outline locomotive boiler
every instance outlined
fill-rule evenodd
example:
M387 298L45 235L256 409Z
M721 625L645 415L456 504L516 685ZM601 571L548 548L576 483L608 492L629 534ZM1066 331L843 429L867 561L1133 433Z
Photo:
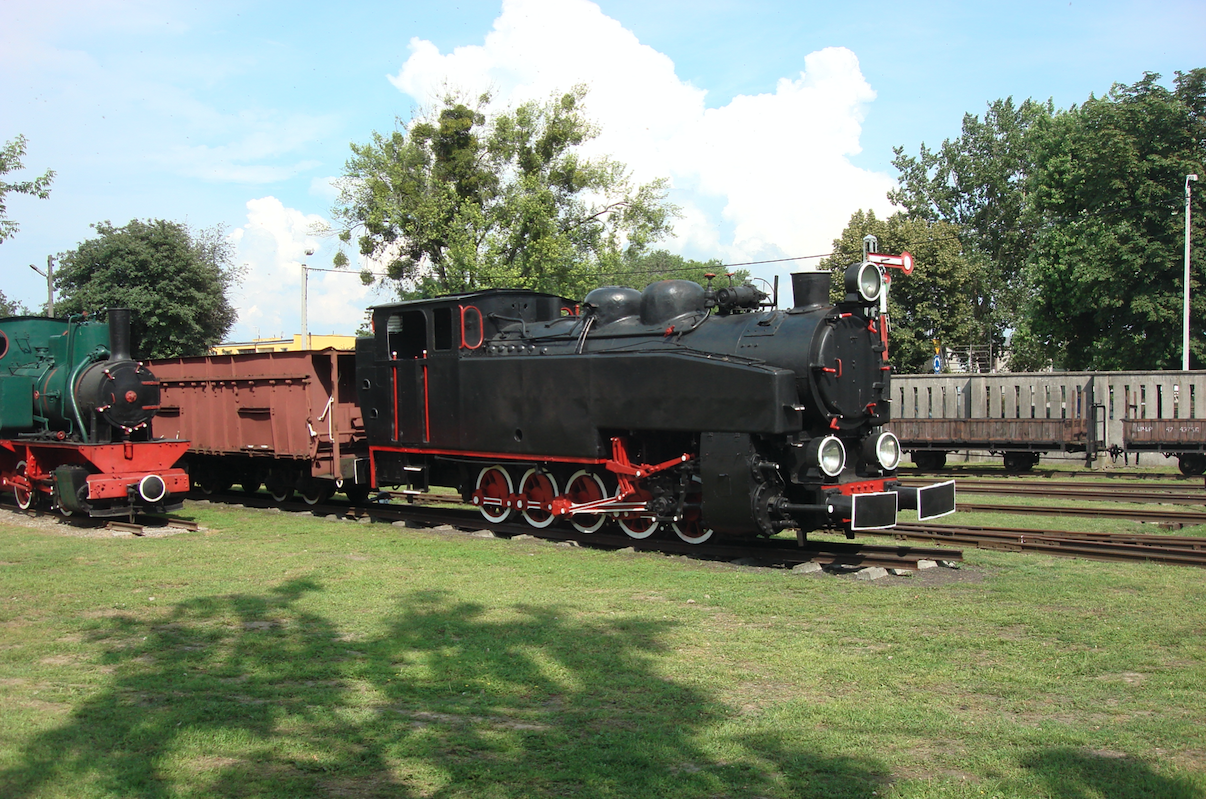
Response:
M188 474L173 466L188 447L188 441L154 440L151 425L159 405L159 384L151 370L131 357L130 310L109 309L106 322L87 318L53 319L38 317L14 317L0 320L0 483L13 491L18 505L25 509L44 502L67 514L80 513L95 516L133 515L137 511L164 511L180 507L180 499L188 489Z
M684 280L661 281L641 290L613 287L594 290L582 302L524 290L492 290L372 308L374 335L357 342L357 378L374 486L394 485L418 494L432 485L454 486L492 522L519 515L536 528L566 519L581 532L592 532L613 521L630 537L641 539L671 530L686 542L701 543L714 535L767 536L789 529L877 530L894 526L900 508L915 508L923 519L954 511L954 484L947 482L920 489L902 487L895 478L901 450L895 436L883 428L890 416L886 321L879 311L884 276L875 264L864 262L846 271L844 300L829 304L829 273L793 274L794 305L786 309L769 308L766 295L752 286L706 287Z

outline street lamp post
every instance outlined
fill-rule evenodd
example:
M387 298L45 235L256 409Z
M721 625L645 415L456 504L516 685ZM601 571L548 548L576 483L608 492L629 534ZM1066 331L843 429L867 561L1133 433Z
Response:
M308 294L308 266L304 261L301 265L301 345L303 350L310 350L309 341L307 316ZM313 255L315 249L309 248L304 251L307 257Z
M1184 306L1183 323L1183 370L1188 371L1190 367L1190 344L1189 331L1190 309L1190 265L1191 243L1191 195L1190 182L1196 182L1199 177L1195 174L1188 174L1185 180L1185 221L1183 302Z
M44 272L32 263L29 267L39 274L47 278L48 299L47 304L47 318L54 318L53 270L54 256L47 256L47 270Z

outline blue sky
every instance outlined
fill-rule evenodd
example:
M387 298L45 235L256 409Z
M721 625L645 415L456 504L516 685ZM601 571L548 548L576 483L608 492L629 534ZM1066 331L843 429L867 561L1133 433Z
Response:
M586 103L604 130L591 147L629 162L638 178L669 177L685 214L665 248L693 257L737 261L825 253L855 209L891 212L884 193L893 185L892 146L911 152L958 134L962 116L1000 97L1052 99L1060 109L1153 71L1165 76L1206 65L1206 4L1199 2L833 3L794 2L518 0L444 3L182 2L79 2L8 0L0 33L0 141L24 133L30 145L23 178L53 167L58 174L48 201L10 195L8 212L22 230L0 247L0 290L34 308L45 298L45 281L28 268L92 235L89 223L165 217L201 228L222 223L231 233L247 275L234 297L241 316L232 338L293 333L299 329L300 261L328 267L335 242L312 231L327 219L349 143L389 129L449 83L471 89L490 87L501 104L542 97L582 80L592 87ZM310 276L310 331L352 333L366 306L390 297L362 288L355 277L320 272ZM766 267L759 275L786 274L788 268Z

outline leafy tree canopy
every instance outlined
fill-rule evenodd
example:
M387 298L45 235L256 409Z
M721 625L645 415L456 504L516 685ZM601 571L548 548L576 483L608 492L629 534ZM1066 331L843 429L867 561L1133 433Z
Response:
M579 86L544 103L531 102L486 116L487 94L472 105L453 95L405 129L386 136L374 132L368 144L352 144L334 213L342 242L356 241L361 254L386 262L387 279L395 282L401 296L427 296L503 286L528 288L579 297L621 269L625 257L637 256L670 231L670 221L678 210L666 201L666 180L634 186L624 165L608 158L586 159L579 148L597 133L582 111L586 88ZM341 250L335 257L336 266L347 266L348 256ZM374 277L365 271L361 278L371 283Z
M1067 369L1146 369L1179 368L1181 358L1184 252L1184 187L1186 175L1206 173L1206 68L1177 74L1172 91L1158 84L1160 76L1149 72L1133 86L1115 85L1107 97L1093 98L1036 126L1028 224L1036 230L1029 273L1032 293L1026 320L1035 346ZM1195 258L1191 277L1192 311L1191 367L1206 364L1206 340L1201 325L1206 316L1201 259ZM1195 239L1202 240L1203 205L1200 192L1194 193Z
M10 301L2 291L0 291L0 317L16 316L23 315L29 315L30 311L24 304L18 301Z
M45 200L49 195L50 188L55 172L48 169L43 175L32 180L10 183L0 179L0 244L18 231L19 225L7 218L6 195L10 192L29 195ZM0 177L24 168L22 160L26 152L26 138L21 134L14 139L6 142L0 150Z
M872 211L855 211L840 238L833 242L834 254L819 263L820 270L833 270L835 286L842 287L845 268L861 261L863 238L868 234L877 236L879 252L896 253L907 251L914 256L915 267L911 275L890 268L889 308L890 330L889 355L895 370L901 373L918 373L931 371L935 338L944 346L956 347L983 343L968 297L974 295L984 280L979 261L965 257L960 239L960 228L946 221L929 221L898 213L885 220L878 219Z
M711 259L704 262L688 259L661 249L639 255L627 254L615 272L600 275L600 285L615 285L642 289L654 282L670 279L689 280L706 286L708 282L706 274L716 275L713 285L718 288L729 284L728 274L732 274L732 283L739 285L749 281L750 277L748 270L727 268L719 259Z
M990 103L983 119L970 113L964 116L960 138L945 141L935 152L921 144L919 157L905 156L901 147L894 148L894 165L900 171L899 187L887 196L915 219L953 224L968 260L976 261L984 279L976 282L966 300L973 302L980 343L1002 343L1006 330L1016 325L1025 294L1024 270L1036 232L1026 214L1026 182L1033 169L1033 138L1035 127L1052 116L1053 106L1028 100L1018 105L1010 97Z
M221 341L238 316L225 294L241 275L232 265L232 246L220 227L206 229L195 234L184 224L162 220L132 221L120 229L107 221L93 225L99 237L82 242L75 250L61 254L54 280L63 298L56 302L56 313L95 313L110 307L127 307L134 311L133 336L142 356L151 358L199 355Z

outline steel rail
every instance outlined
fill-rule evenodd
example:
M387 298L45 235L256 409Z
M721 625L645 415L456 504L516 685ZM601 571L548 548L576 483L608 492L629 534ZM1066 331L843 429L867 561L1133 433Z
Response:
M781 538L710 542L692 544L680 540L667 530L670 537L634 539L621 533L582 533L568 526L555 525L545 528L535 528L522 521L489 522L477 509L462 505L458 507L434 507L426 501L403 504L366 503L362 505L311 505L296 501L278 504L265 497L231 497L232 503L255 509L278 508L284 512L339 516L350 519L368 519L381 522L401 522L420 527L448 526L465 531L487 530L501 537L525 535L556 542L573 542L582 546L684 555L705 559L734 561L749 557L764 565L787 567L808 562L829 566L852 568L875 566L916 570L920 560L955 562L962 560L962 551L945 548L927 548L810 540L799 541ZM459 495L432 495L425 499L460 503Z
M1029 486L1044 489L1053 488L1068 488L1084 490L1115 490L1119 488L1116 481L1095 481L1091 477L1077 480L1051 479L1040 477L958 477L959 486ZM1153 482L1143 481L1135 490L1148 491L1180 491L1188 493L1203 493L1196 485L1180 481ZM913 476L901 476L899 481L905 485L922 486L931 484L933 479Z
M898 471L901 477L909 477L938 476L946 478L965 478L969 476L997 477L1002 479L1049 478L1121 479L1186 481L1201 481L1201 476L1183 475L1176 473L1092 470L1088 469L1076 470L1032 469L1026 472L1014 473L1005 472L1001 467L959 466L937 470L923 470L905 467Z
M1206 513L1187 509L1133 509L1101 507L1035 506L967 502L961 499L959 505L959 512L984 512L1020 515L1072 516L1081 517L1125 519L1151 523L1187 526L1206 524Z
M1068 531L1051 531L952 525L900 524L892 532L898 538L909 540L942 541L991 549L1032 552L1113 562L1130 562L1141 561L1206 568L1206 539L1199 539L1197 544L1186 544L1183 537L1145 536L1090 536ZM1160 543L1162 538L1168 538L1170 543Z
M789 566L810 562L831 566L856 567L879 566L890 568L917 569L920 560L962 561L961 551L944 548L927 548L806 540L802 543L785 539L757 539L739 542L707 542L695 545L673 538L634 539L625 535L600 532L582 533L570 527L553 526L538 529L519 521L489 522L475 509L437 508L416 505L400 506L371 504L355 508L344 508L347 515L436 526L445 525L464 530L489 530L497 535L508 537L523 535L554 541L569 541L594 547L674 554L728 561L751 558L767 565Z
M1197 490L1192 492L1163 490L1129 489L1118 486L1084 486L1071 488L1037 483L1017 483L1007 484L961 480L957 482L960 494L979 494L1013 496L1027 496L1037 494L1047 497L1076 500L1145 503L1161 503L1199 505L1206 505L1206 491Z

